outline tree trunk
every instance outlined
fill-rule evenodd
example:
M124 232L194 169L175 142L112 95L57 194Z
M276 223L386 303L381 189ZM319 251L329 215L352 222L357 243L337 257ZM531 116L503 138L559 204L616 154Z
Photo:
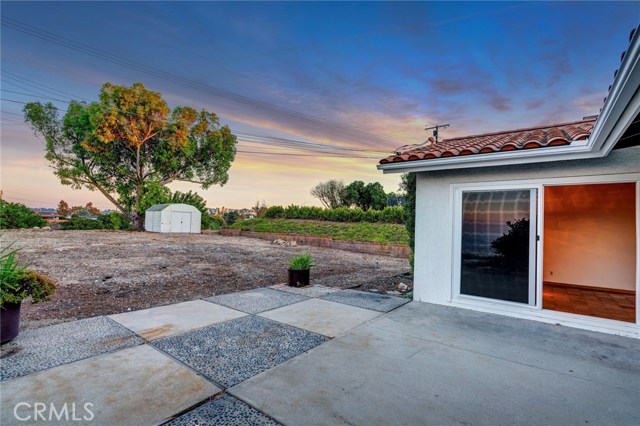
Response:
M144 230L144 222L143 217L139 214L135 214L133 220L133 225L135 229L142 231Z

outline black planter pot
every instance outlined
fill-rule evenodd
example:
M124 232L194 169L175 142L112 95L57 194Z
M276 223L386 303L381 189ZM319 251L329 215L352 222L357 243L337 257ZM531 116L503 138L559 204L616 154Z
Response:
M0 310L0 343L3 344L11 340L17 336L19 332L20 311L21 303L6 303Z
M288 269L288 285L294 287L301 287L309 285L310 277L310 270L296 270Z

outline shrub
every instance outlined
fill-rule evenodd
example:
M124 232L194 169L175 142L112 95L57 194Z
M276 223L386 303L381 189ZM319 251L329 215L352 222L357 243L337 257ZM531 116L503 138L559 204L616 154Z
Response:
M64 230L85 230L108 229L100 220L96 220L79 217L72 217L69 221L62 223L61 228Z
M108 214L101 215L98 219L104 229L125 230L132 230L133 228L131 222L124 214L117 212L112 212Z
M381 222L388 223L394 223L403 224L405 221L405 209L400 206L389 206L379 212L382 214L380 216Z
M415 221L416 199L416 173L407 173L402 175L400 187L405 192L405 221L404 221L406 229L409 234L409 244L411 248L410 263L413 270L414 264L415 236Z
M40 227L46 226L47 222L23 204L17 203L10 203L0 199L0 229L14 229Z
M224 220L227 226L230 226L240 219L240 214L239 212L234 210L235 211L229 211L225 213L224 214Z
M280 219L321 220L339 222L358 222L403 224L405 220L404 208L399 206L390 206L386 207L382 210L370 210L364 211L360 208L341 207L333 209L325 209L318 207L291 205L285 208L278 206L272 206L266 212L264 217L271 219Z
M267 209L264 215L265 218L277 219L278 218L284 218L285 213L285 209L281 206L272 206Z
M214 230L220 229L224 224L224 219L222 216L218 215L212 215L214 216L210 216L210 225L209 229Z
M29 270L14 258L18 250L12 248L12 243L0 250L0 308L7 303L18 303L30 297L32 302L35 303L48 300L53 294L56 288L55 283L45 276Z

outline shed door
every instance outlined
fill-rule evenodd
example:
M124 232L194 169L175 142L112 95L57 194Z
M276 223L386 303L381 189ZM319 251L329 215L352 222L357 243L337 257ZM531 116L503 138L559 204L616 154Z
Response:
M171 233L189 233L191 228L191 213L185 212L171 212Z

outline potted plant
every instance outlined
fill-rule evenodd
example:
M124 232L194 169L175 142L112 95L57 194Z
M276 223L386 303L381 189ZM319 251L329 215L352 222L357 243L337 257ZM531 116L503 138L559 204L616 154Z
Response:
M30 270L18 262L15 257L18 250L9 245L0 250L0 343L4 344L17 336L19 332L19 323L21 302L30 297L33 304L48 300L54 292L56 287L52 281L45 276Z
M300 287L309 285L310 277L310 270L314 265L312 256L308 253L301 255L292 257L290 260L288 272L288 286Z

